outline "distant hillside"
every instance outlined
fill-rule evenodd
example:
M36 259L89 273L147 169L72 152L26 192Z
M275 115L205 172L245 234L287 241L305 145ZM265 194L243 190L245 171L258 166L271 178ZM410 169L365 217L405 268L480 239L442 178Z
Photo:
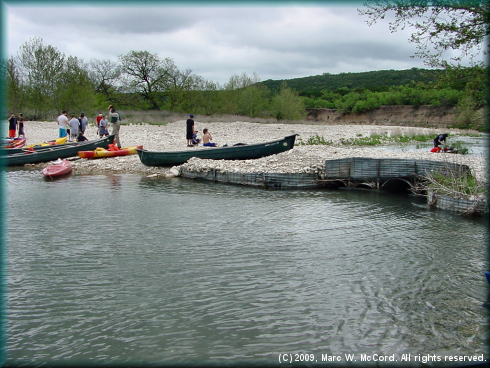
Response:
M426 82L434 81L445 72L441 69L434 70L413 68L406 70L386 70L365 72L353 73L345 73L335 74L325 73L321 75L298 78L283 80L268 80L258 83L265 85L272 91L278 91L282 83L286 82L288 87L296 91L301 95L310 97L315 96L320 96L323 90L332 91L337 91L342 88L346 88L350 90L357 90L368 89L372 91L385 91L391 86L397 86L406 84L412 81L419 82Z

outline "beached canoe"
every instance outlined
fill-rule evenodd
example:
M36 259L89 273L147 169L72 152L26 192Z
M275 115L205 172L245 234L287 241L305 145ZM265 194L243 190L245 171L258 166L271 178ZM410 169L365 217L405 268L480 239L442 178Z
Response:
M51 140L47 142L43 142L26 146L24 148L44 147L52 145L56 145L63 144L67 142L67 137L65 136L66 137L55 139L56 140Z
M36 148L52 146L59 144L63 144L66 143L66 138L68 137L62 137L64 138L60 138L54 139L50 141L33 144L26 146L23 148Z
M280 153L292 149L294 145L296 134L281 139L257 144L229 146L227 147L208 147L201 149L193 149L182 151L169 151L165 152L149 151L141 149L137 149L138 154L141 161L144 165L151 166L168 166L181 165L191 158L196 157L204 159L225 160L242 160L255 159Z
M5 165L10 166L21 166L27 164L34 164L44 162L54 161L58 159L62 159L77 156L78 151L94 150L98 147L108 148L110 143L112 145L115 135L111 135L106 137L90 141L76 142L75 145L55 145L33 151L26 151L19 153L8 155L4 155L0 156Z
M12 154L24 152L28 150L33 151L46 148L53 146L74 146L78 144L78 142L66 142L66 137L62 138L60 138L46 142L39 143L26 146L25 146L21 148L14 148L6 150L4 154Z
M140 146L135 146L117 149L112 149L112 146L108 149L102 148L100 147L94 150L90 151L79 151L77 155L81 158L87 158L91 159L108 157L123 156L128 155L137 154L137 149L142 149L144 145L138 145Z
M62 161L46 167L42 170L43 175L46 177L50 178L54 178L64 176L72 172L72 165L70 161L66 160L62 160Z

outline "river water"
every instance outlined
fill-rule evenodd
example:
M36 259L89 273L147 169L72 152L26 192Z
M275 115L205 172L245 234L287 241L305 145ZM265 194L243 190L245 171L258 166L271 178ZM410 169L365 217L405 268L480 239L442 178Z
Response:
M53 181L45 180L39 170L10 168L4 177L8 185L8 364L82 363L187 363L220 362L277 363L281 354L308 353L308 358L321 362L322 354L335 355L354 354L358 362L361 354L393 355L398 360L409 353L412 365L427 355L437 356L486 354L483 342L487 309L482 305L487 298L484 278L485 228L483 219L463 217L446 211L428 209L423 198L363 190L271 190L182 179L147 178L139 175L77 175Z

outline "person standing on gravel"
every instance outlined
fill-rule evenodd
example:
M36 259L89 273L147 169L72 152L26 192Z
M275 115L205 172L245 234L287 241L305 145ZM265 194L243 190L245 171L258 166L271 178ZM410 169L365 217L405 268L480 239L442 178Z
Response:
M194 132L194 121L193 119L194 115L190 113L189 117L186 122L186 132L187 146L189 147L193 147L192 141Z
M83 112L81 112L80 117L80 129L82 134L85 134L85 131L88 124L88 120L85 116Z
M108 122L105 117L106 116L101 114L101 118L99 122L99 123L98 133L101 139L104 136L108 136L109 134L107 127L108 129Z
M16 134L17 127L18 123L14 113L11 113L9 120L9 138L15 138Z
M19 124L18 131L18 137L20 138L22 135L22 138L25 138L24 123L23 113L19 113L18 124Z
M68 112L64 111L62 113L57 119L59 127L59 138L62 138L67 136L67 130L68 122L67 113Z
M112 107L109 114L110 122L112 125L112 132L115 136L115 138L114 139L118 148L121 148L121 145L119 136L120 126L120 118L118 113L117 113L113 107Z
M70 141L76 141L77 135L78 137L79 125L79 121L72 113L71 118L70 122L69 120L70 134Z
M99 136L100 122L101 121L103 117L102 113L99 113L97 117L96 118L97 129L97 133Z

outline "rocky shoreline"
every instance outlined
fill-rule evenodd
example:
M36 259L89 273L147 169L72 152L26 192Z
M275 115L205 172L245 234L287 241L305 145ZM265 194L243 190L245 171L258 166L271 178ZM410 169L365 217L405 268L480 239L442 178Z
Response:
M352 157L389 158L398 158L445 161L468 165L479 181L486 181L485 163L483 157L457 154L422 152L396 152L361 146L342 145L342 140L364 137L368 137L372 134L398 135L403 134L423 134L436 135L441 131L431 128L365 125L273 124L242 122L201 122L197 119L195 125L201 136L203 128L208 128L219 146L240 143L252 144L278 139L291 134L298 134L295 147L291 150L283 153L255 160L241 161L210 160L192 159L182 166L189 170L218 169L222 171L241 172L313 173L324 165L325 160ZM144 149L158 151L187 150L185 135L185 121L181 120L163 125L137 124L122 125L120 134L123 147L142 145ZM81 159L72 161L74 172L88 174L121 173L141 174L147 176L162 176L171 177L178 173L180 168L158 167L148 167L142 164L137 155L97 159ZM27 145L54 139L58 137L57 122L26 122ZM310 137L321 137L333 143L328 145L304 145ZM95 125L89 125L86 135L89 140L97 138ZM467 134L458 130L444 129L451 137ZM29 166L42 169L50 163L43 163ZM190 149L202 149L198 147Z

